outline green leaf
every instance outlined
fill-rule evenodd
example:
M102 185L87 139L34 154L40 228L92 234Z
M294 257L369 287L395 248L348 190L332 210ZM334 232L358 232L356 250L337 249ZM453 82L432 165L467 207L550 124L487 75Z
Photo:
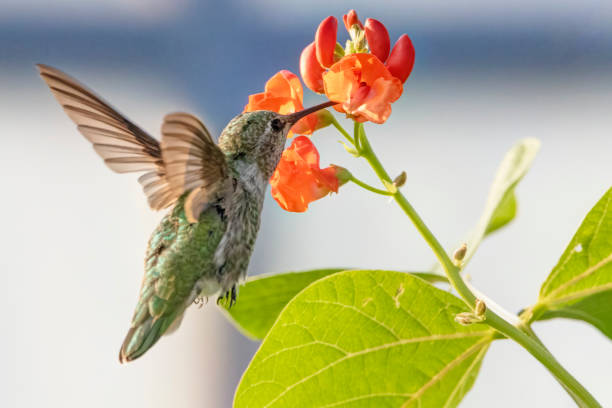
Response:
M533 309L534 315L531 320L541 320L556 317L565 317L583 320L592 324L612 339L612 187L588 213L557 264L541 288L538 302Z
M486 325L476 324L464 327L454 321L455 314L468 311L464 303L454 296L410 274L388 271L357 270L340 272L314 282L290 301L274 324L243 376L235 395L234 408L283 407L431 407L456 406L473 384L483 358L494 334Z
M528 171L540 147L540 143L537 139L529 138L520 141L507 152L498 169L490 190L484 210L474 230L469 233L467 239L463 242L467 243L467 252L462 263L466 264L474 254L484 237L505 226L515 218L517 211L517 201L514 191L516 186ZM442 273L441 265L437 264L432 270L437 273Z
M515 218L517 211L517 205L518 207L516 196L512 190L510 194L506 195L499 204L493 214L488 224L484 234L485 236L503 227Z
M239 288L239 300L231 309L225 303L220 303L227 316L245 336L254 339L262 339L271 327L281 311L294 296L311 283L328 275L342 271L347 268L331 268L297 272L293 272L270 275L261 275L250 278ZM431 273L421 272L413 272L414 275L433 283L448 283L447 279L443 276Z
M244 335L253 339L262 339L266 334L284 307L294 296L311 283L325 276L345 270L347 268L335 268L331 269L322 269L299 272L294 272L271 275L261 275L250 278L239 288L238 300L234 306L230 308L225 304L221 304L227 315Z
M514 191L516 186L528 171L540 147L540 143L537 139L529 138L520 141L506 154L499 167L489 193L483 213L475 229L467 242L468 247L467 260L471 257L484 237L489 234L508 224L515 217L517 210L517 203Z

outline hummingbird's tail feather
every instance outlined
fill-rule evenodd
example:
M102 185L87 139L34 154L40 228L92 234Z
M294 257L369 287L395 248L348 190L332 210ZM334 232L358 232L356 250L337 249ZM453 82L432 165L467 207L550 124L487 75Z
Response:
M172 331L167 329L175 323L177 315L175 314L170 316L166 316L156 319L150 317L135 327L131 327L126 336L119 353L119 361L123 364L131 361L141 356L156 343L163 334L167 334Z

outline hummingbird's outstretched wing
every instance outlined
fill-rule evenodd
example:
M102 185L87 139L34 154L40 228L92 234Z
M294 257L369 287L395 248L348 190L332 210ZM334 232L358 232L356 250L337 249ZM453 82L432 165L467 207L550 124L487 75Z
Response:
M165 208L175 202L178 196L168 182L159 142L119 113L106 102L76 80L59 70L46 65L37 64L41 76L48 86L69 117L77 124L77 128L84 137L92 143L95 150L110 169L118 173L135 172L147 172L138 179L147 197L150 207L155 210Z
M186 192L190 192L185 201L185 213L189 221L195 223L209 204L228 194L231 190L231 180L225 155L215 143L203 123L194 116L186 113L173 113L165 116L162 128L162 137L161 148L167 174L167 179L175 194L179 196Z

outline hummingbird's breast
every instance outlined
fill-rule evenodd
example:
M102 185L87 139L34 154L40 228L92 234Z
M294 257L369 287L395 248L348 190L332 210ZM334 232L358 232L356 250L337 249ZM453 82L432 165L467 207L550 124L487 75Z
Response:
M260 225L260 220L267 180L263 176L257 164L238 161L233 166L235 181L234 191L227 206L227 227L215 253L215 264L217 265L222 291L227 291L241 278L245 276Z

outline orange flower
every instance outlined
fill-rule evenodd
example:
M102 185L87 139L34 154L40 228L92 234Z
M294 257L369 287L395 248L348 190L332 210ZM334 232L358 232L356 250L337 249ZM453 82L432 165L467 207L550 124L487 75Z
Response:
M338 111L346 113L359 122L371 121L379 124L385 122L391 113L391 104L401 96L403 84L411 73L414 63L414 48L408 36L404 34L399 38L392 50L388 31L380 21L368 18L364 25L360 21L355 10L350 10L342 19L351 38L344 49L337 41L337 21L333 16L329 16L320 23L315 35L315 41L304 49L300 58L300 72L307 86L317 93L325 93L330 100L341 104L334 107Z
M275 171L270 180L272 196L284 210L295 212L303 212L307 210L309 203L324 197L331 192L337 192L340 185L348 181L350 173L341 167L331 166L320 170L319 163L319 153L309 138L302 136L295 138L291 146L284 151Z
M349 114L356 120L360 122L371 121L375 123L384 123L391 113L391 104L401 96L402 90L402 84L401 80L393 76L380 60L372 54L351 54L344 57L333 65L323 76L325 92L329 99L340 104L333 107L337 110Z
M301 83L298 77L294 74L287 70L281 70L268 80L262 93L250 95L248 103L244 108L244 112L250 112L258 110L268 110L283 114L290 114L302 110L303 91ZM316 130L325 126L331 123L330 119L331 115L328 111L324 110L313 113L303 118L292 127L293 132L304 134L311 134Z

